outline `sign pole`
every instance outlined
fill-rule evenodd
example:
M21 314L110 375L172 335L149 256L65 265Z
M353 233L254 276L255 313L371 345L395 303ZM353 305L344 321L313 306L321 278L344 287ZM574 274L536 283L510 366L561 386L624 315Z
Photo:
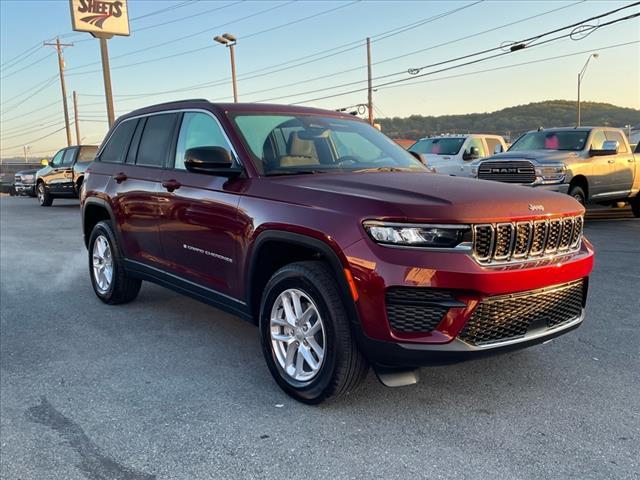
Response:
M108 122L109 128L113 125L115 118L112 89L109 60L107 39L111 37L93 34L99 38L103 75Z

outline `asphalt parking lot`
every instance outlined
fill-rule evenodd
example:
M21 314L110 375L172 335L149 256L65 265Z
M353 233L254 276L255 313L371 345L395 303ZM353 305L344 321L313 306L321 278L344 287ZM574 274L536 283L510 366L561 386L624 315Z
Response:
M0 198L0 306L1 310L0 377L1 456L0 475L3 479L98 479L102 480L264 478L343 478L638 479L640 471L640 220L601 216L587 224L586 233L598 250L585 323L577 331L528 350L452 366L423 369L419 385L398 389L384 388L371 373L362 389L344 400L314 408L291 401L273 382L260 352L257 330L246 322L146 282L137 301L124 306L106 307L94 295L90 285L77 201L56 200L52 208L41 208L33 198Z

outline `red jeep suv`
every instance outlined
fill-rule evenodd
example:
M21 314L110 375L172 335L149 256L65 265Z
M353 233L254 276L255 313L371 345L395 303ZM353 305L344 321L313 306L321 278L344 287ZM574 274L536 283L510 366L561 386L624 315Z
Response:
M213 104L205 100L187 100L152 106L124 115L113 125L86 174L81 199L84 238L88 249L90 276L96 295L107 304L127 303L137 296L142 280L158 283L258 324L264 356L272 376L286 392L302 402L315 403L352 391L364 379L370 364L382 382L390 386L415 383L417 366L451 361L537 344L576 328L583 320L589 275L593 262L593 247L582 237L584 208L569 196L506 184L430 174L420 162L370 125L347 114L308 108L258 104Z

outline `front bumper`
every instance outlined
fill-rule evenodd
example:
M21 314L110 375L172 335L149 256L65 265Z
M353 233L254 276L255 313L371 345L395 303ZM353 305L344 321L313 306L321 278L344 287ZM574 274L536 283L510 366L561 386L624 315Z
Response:
M356 305L358 311L360 344L372 363L380 365L399 366L445 363L502 351L520 348L539 343L577 328L583 320L588 278L593 265L593 250L588 241L584 238L580 250L564 256L537 261L493 266L480 265L468 255L460 253L431 252L383 247L364 240L353 245L344 251L360 297ZM516 305L508 304L510 297L537 300L580 282L584 287L582 298L578 303L573 299L573 310L558 323L551 321L544 326L545 316L554 317L554 309L564 306L553 301L526 311L542 311L524 330L485 342L482 333L484 327L491 329L493 316L486 317L480 307L493 309L497 323L505 319L501 312L514 311L510 318L518 320L527 316ZM428 293L430 297L421 301L440 309L432 328L426 329L415 328L415 324L423 321L422 313L433 313L426 310L416 312L411 305L402 310L403 299L393 300L388 294L397 289ZM469 338L467 326L472 327L475 312L483 319L489 318L489 323L483 323L475 333L480 332L478 341ZM390 312L391 300L400 303L400 315L406 315L402 323L410 328L397 329L397 312ZM451 297L436 297L445 292Z
M35 184L26 184L16 183L14 186L15 192L20 195L34 195L35 193Z
M569 184L564 183L560 184L536 184L530 185L538 189L555 192L566 194L568 194L569 188Z
M526 348L552 340L579 327L584 319L584 310L580 316L571 321L552 329L528 332L524 337L483 346L473 346L459 339L455 339L447 344L422 344L400 343L375 340L360 334L359 342L370 362L377 367L398 368L412 368L435 365L446 365L509 352Z

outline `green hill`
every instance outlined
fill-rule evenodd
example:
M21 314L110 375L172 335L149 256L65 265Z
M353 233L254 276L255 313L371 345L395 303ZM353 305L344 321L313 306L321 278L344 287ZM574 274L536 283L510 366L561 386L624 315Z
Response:
M446 133L465 133L472 132L501 134L513 139L522 132L540 127L574 126L576 121L576 101L553 100L511 107L488 113L478 113L459 115L429 116L414 115L404 118L380 118L376 120L381 126L384 133L392 138L402 138L415 139L431 135ZM590 125L623 127L627 125L636 125L640 123L640 110L603 103L583 102L581 108L581 124Z

